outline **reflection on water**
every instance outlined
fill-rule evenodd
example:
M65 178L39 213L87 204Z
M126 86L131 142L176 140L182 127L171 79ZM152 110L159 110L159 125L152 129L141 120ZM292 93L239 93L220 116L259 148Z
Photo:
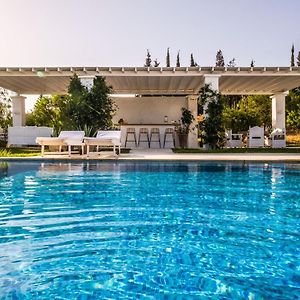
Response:
M6 163L1 169L3 175L0 180L0 298L9 299L170 299L298 299L300 295L299 273L300 229L300 167L296 164L199 163L195 162L173 163L151 162L92 162L86 163Z
M33 162L29 163L25 162L4 162L0 163L0 174L3 176L12 176L18 173L21 173L29 171L37 171L41 174L44 172L85 172L89 171L112 172L182 172L186 173L203 172L246 172L250 174L259 172L272 172L274 180L284 172L291 172L296 171L295 175L300 176L297 172L300 170L300 164L253 163L239 162L230 163L220 162L180 162L176 163L172 162L132 162L85 162L81 163L61 162L57 162L53 163L49 162Z

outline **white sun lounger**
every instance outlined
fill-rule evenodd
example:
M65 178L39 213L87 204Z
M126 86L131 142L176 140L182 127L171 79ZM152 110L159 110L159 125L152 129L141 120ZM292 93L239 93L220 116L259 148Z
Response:
M68 148L68 152L69 158L71 155L71 147L74 146L81 146L82 148L82 153L84 153L84 145L83 141L84 137L84 131L61 131L58 137L37 137L36 139L36 143L40 145L41 145L41 156L45 155L44 154L44 147L47 146L59 146L59 151L61 151L61 147L63 146L67 146Z
M113 130L109 130L111 131L98 131L96 137L85 138L84 141L87 147L87 157L89 157L90 150L90 146L97 146L97 152L99 146L112 146L113 148L113 154L116 155L116 147L118 147L119 153L120 155L121 139L121 131Z

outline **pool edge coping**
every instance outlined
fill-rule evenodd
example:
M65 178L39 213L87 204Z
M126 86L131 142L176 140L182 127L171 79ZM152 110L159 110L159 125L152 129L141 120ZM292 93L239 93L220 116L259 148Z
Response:
M300 155L299 158L289 157L284 158L268 157L255 158L247 157L236 157L234 158L230 157L226 158L222 157L204 157L198 158L192 157L188 157L174 158L176 157L162 158L157 157L149 158L136 158L130 157L118 158L120 157L114 158L74 158L60 157L62 158L44 157L0 157L0 162L35 162L40 163L44 162L55 163L71 163L104 162L109 163L124 162L172 162L176 163L181 162L226 162L230 163L237 162L241 162L248 163L246 162L259 163L300 163Z

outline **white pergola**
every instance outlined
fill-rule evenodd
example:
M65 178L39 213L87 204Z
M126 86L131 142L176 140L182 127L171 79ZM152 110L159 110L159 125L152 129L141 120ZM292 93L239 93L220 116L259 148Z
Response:
M91 77L98 76L105 76L109 84L113 86L115 93L120 94L178 94L183 95L196 94L203 85L207 77L214 77L218 78L219 86L219 90L222 94L235 95L260 94L270 95L284 92L300 85L300 67L255 67L251 68L245 67L187 67L171 68L120 67L44 67L42 68L0 68L0 86L13 91L19 94L62 94L66 93L70 78L74 75Z
M25 97L21 95L32 94L65 94L71 77L75 74L87 81L97 76L105 76L108 84L112 85L115 94L162 95L175 95L186 96L188 100L188 107L196 116L197 112L197 104L196 97L201 87L205 84L211 84L211 87L225 95L269 95L272 99L272 122L274 128L285 128L285 96L287 91L300 85L300 67L190 67L181 67L177 68L169 67L158 68L152 67L148 68L144 67L38 67L34 68L0 68L0 86L18 94L13 97L13 126L23 126L25 122Z

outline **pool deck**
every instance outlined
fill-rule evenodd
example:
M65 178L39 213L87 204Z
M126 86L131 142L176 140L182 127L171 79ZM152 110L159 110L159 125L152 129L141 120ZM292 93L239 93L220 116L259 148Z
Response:
M300 162L300 151L297 153L193 153L173 153L171 149L138 149L136 150L132 150L127 154L122 154L119 156L113 156L111 152L102 152L99 154L91 153L88 159L86 155L72 154L71 158L68 157L67 153L62 154L52 153L47 154L43 157L39 156L27 157L6 157L0 158L0 161L52 161L71 161L76 160L91 161L100 160L98 161L107 160L112 160L125 161L132 160L136 161L141 160L151 160L174 161L256 161L263 162L261 161L276 162Z

